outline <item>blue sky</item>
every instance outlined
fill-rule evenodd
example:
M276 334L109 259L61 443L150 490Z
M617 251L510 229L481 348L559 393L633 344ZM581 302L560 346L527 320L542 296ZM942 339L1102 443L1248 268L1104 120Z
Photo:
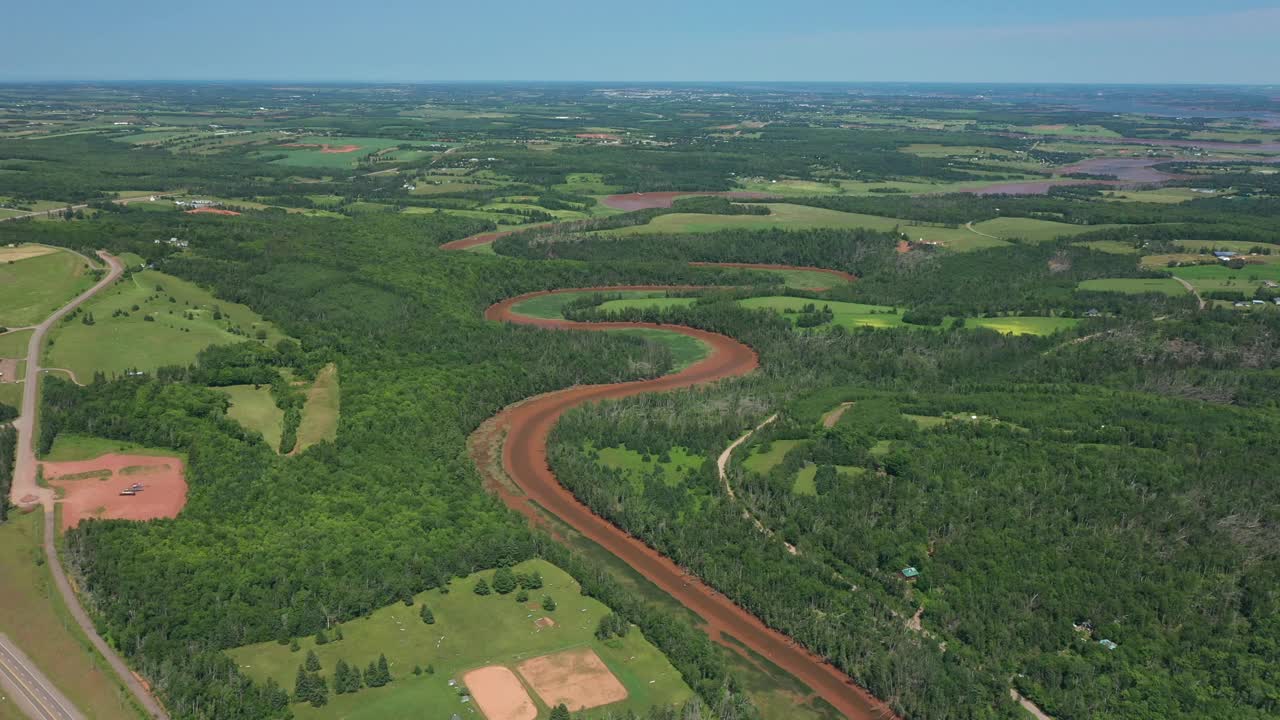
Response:
M143 0L121 3L72 0L53 12L38 3L15 3L4 12L6 31L0 47L0 80L259 80L408 82L510 80L760 80L1054 82L1219 82L1280 84L1280 9L1275 2L1158 0L920 1L906 3L856 0L779 1L775 0L654 0L644 3L557 0L449 2L393 0L360 3L323 0L211 0L201 3Z

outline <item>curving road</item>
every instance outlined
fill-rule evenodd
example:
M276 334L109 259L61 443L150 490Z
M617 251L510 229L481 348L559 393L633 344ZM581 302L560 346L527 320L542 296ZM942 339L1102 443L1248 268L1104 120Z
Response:
M48 332L57 322L119 278L125 268L119 259L100 250L97 255L108 265L108 272L98 283L72 300L35 327L28 344L25 383L20 417L13 422L19 434L11 496L14 504L25 508L44 507L43 545L51 575L70 612L86 636L139 703L154 717L168 720L168 716L140 679L131 672L125 662L99 635L72 588L57 554L53 489L40 487L36 480L35 437L39 384L42 374L39 364L42 345Z
M492 429L507 431L500 457L506 473L524 495L497 489L504 502L535 522L538 518L535 503L615 555L703 619L713 640L729 646L721 634L727 634L797 678L847 717L857 720L894 716L887 707L855 684L847 675L763 622L659 553L592 512L559 482L547 463L547 440L552 429L562 414L581 404L654 392L671 391L747 374L758 368L758 357L748 346L722 335L688 327L645 323L578 323L566 320L533 318L515 313L512 309L518 302L549 293L540 291L498 302L484 313L487 319L547 328L598 331L638 328L653 328L682 334L706 343L712 349L707 357L680 372L648 380L606 385L578 386L538 396L504 409L491 423ZM608 290L604 288L583 288L578 291ZM665 289L648 285L634 289Z

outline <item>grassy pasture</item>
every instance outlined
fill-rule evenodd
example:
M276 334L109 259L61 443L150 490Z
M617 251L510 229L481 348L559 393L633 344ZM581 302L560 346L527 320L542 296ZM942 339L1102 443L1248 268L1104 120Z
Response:
M173 456L183 457L183 453L172 449L160 449L150 448L130 442L68 433L59 433L49 453L39 459L52 462L75 461L92 459L108 453L122 453L140 455Z
M0 334L0 358L14 358L25 357L32 332L32 330L25 330L21 331L16 331Z
M591 647L628 690L628 699L574 717L599 718L625 709L643 710L654 704L681 704L693 694L665 657L634 628L626 638L600 641L593 636L600 618L610 612L606 606L579 593L576 582L559 568L538 559L517 565L516 572L540 571L544 579L544 589L529 591L534 607L544 593L554 598L558 606L552 613L514 602L514 594L478 596L471 591L478 579L492 580L492 570L453 581L447 595L435 589L416 595L413 608L397 603L341 625L344 639L317 646L312 638L301 638L299 653L272 641L236 648L227 652L244 673L260 682L272 677L283 687L292 689L296 671L310 649L321 658L321 674L330 679L339 658L362 668L383 653L387 657L393 681L383 688L366 688L349 695L330 694L330 703L320 710L301 703L291 706L298 720L337 718L360 720L422 716L424 708L445 719L455 712L464 717L477 717L448 683L468 670L493 664L513 666L523 660L572 648ZM428 626L419 617L419 605L431 607L436 623ZM557 626L539 630L533 621L550 616ZM413 675L414 666L434 666L434 674ZM550 711L531 693L543 719Z
M1106 278L1081 281L1077 286L1077 290L1107 292L1119 292L1129 294L1160 293L1172 296L1179 296L1186 293L1185 288L1175 280L1171 278Z
M690 297L651 297L647 298L631 298L606 301L599 306L600 311L613 312L634 308L652 308L665 309L675 307L686 307L692 305L696 298Z
M1089 248L1100 252L1123 255L1138 254L1139 250L1131 245L1117 241L1109 240L1101 240L1097 241L1086 241L1075 243L1077 245Z
M55 588L41 549L43 513L37 511L29 514L13 513L8 522L0 525L0 593L0 631L8 635L73 703L95 720L139 720L145 716L133 707L127 694L80 631ZM21 718L22 714L7 714L5 705L0 704L0 717Z
M804 440L773 440L765 450L763 445L756 445L752 447L752 451L742 462L743 468L751 472L764 475L782 462L784 458L792 449L805 442Z
M1123 226L1110 224L1090 225L1079 225L1028 218L1002 217L974 224L974 228L980 232L1002 238L1020 238L1029 242L1038 243L1051 241L1061 236L1067 236L1115 228Z
M269 386L238 385L216 388L227 395L230 401L226 415L248 429L260 432L269 446L274 449L279 448L284 414L276 405L271 395Z
M599 448L597 463L601 466L626 472L631 479L633 486L637 492L643 492L643 477L655 473L661 476L663 483L669 486L679 485L690 475L697 472L707 459L701 456L689 454L685 447L673 447L668 452L668 461L660 461L660 456L648 456L624 446Z
M760 229L778 227L789 229L835 228L866 228L878 231L890 231L896 227L913 238L942 243L955 249L969 249L988 244L1003 245L1003 241L993 241L974 234L964 229L913 225L900 219L843 212L820 208L781 203L767 204L771 211L771 215L722 215L691 213L676 213L657 216L648 224L604 231L602 235L623 236L639 234L666 233L678 234L711 232L728 229Z
M1280 259L1280 245L1274 244L1243 241L1199 240L1178 240L1175 244L1190 251L1206 250L1211 251L1217 250L1241 253L1248 253L1258 247L1272 251L1272 256L1260 256L1265 260Z
M118 374L128 369L152 370L163 365L191 363L199 351L210 345L239 342L254 337L259 329L266 333L266 342L275 343L284 335L246 306L217 300L207 291L191 283L159 272L147 270L134 274L101 293L83 307L80 315L60 323L51 334L45 365L71 369L82 382L88 382L95 370ZM81 319L91 312L96 320L94 325L84 325ZM116 310L127 312L127 316L111 317ZM215 308L223 314L222 320L214 320ZM244 335L230 332L237 327ZM153 317L155 321L144 321L145 316Z
M297 431L297 442L296 449L300 451L319 442L336 440L340 408L340 388L337 367L331 363L320 370L307 392L307 398L303 408L301 421ZM278 435L273 448L279 445Z
M980 318L967 318L965 327L974 328L986 328L1003 334L1020 335L1038 335L1043 336L1074 328L1080 321L1073 318L1026 316L1012 316L1008 317Z
M1107 191L1103 193L1104 200L1119 202L1137 202L1171 204L1175 204L1195 199L1209 197L1220 197L1229 193L1220 191L1211 193L1197 192L1190 188L1180 187L1171 187L1148 190L1123 190Z
M857 327L895 328L904 326L900 313L893 307L834 301L816 301L804 298L777 296L740 299L739 304L748 309L768 309L779 313L794 323L798 318L798 314L805 305L813 304L820 309L825 306L830 307L834 316L832 322L826 326L837 325L848 328Z
M1254 290L1268 280L1280 283L1280 264L1274 263L1250 264L1236 271L1222 264L1177 268L1177 275L1192 284L1201 292L1220 290L1243 292L1247 295L1252 295Z
M91 286L95 281L84 259L72 253L59 250L14 261L5 261L0 253L0 327L18 327L38 324L58 308ZM3 250L24 250L28 248L7 249Z

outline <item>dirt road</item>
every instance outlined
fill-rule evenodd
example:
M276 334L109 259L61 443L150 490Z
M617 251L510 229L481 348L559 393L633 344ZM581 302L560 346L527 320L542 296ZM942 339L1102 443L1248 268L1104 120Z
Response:
M31 718L38 720L84 720L85 716L76 709L71 703L16 646L12 644L6 636L0 633L0 685L23 711Z
M11 497L16 506L29 508L39 505L44 508L44 525L43 544L47 561L56 585L68 609L87 637L140 704L154 717L169 720L165 711L114 650L102 639L71 586L57 555L53 490L39 487L36 481L35 422L40 380L43 374L39 366L40 353L45 337L54 324L90 298L116 281L125 269L119 259L101 251L97 255L108 265L108 272L98 283L59 309L36 327L28 343L25 385L20 417L13 422L19 433Z
M797 678L848 718L859 720L893 716L887 707L857 686L848 676L741 608L733 602L645 544L593 513L560 484L547 462L547 439L554 425L565 412L584 403L648 393L670 391L752 373L758 366L757 354L748 347L723 335L686 327L640 323L577 323L565 320L531 318L513 313L513 305L544 293L532 293L503 301L486 310L486 319L548 328L599 331L645 327L675 332L700 340L712 349L707 357L678 373L649 380L606 385L579 386L542 395L504 409L493 422L507 433L501 460L508 477L525 493L499 492L506 503L535 522L540 521L534 504L553 514L633 568L704 620L705 629L714 640L732 648L722 634L727 634Z
M1196 288L1191 283L1175 275L1171 276L1196 298L1199 310L1204 310L1207 304Z

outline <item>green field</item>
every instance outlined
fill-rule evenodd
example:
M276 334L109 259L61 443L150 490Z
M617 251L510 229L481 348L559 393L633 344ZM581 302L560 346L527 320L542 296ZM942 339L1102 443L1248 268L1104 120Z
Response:
M1220 197L1230 193L1223 191L1205 193L1196 191L1191 188L1179 187L1144 190L1105 191L1103 195L1106 200L1120 202L1136 202L1174 204L1207 197Z
M812 304L819 309L829 307L834 315L831 323L819 327L829 327L837 325L849 328L861 326L883 328L904 327L900 311L892 307L833 301L819 301L795 297L772 296L749 298L738 301L739 305L748 309L770 309L781 314L794 324L798 320L800 311L807 305Z
M1075 327L1080 321L1073 318L1018 316L1008 317L976 318L967 318L965 326L969 328L986 328L1003 334L1022 335L1049 335Z
M12 513L8 522L0 525L0 605L0 630L27 654L31 659L72 702L95 720L139 720L145 716L133 707L126 693L83 635L67 611L61 596L54 587L41 547L43 512L38 511L28 514ZM0 703L0 717L24 717L5 714L6 707Z
M302 413L302 418L297 431L297 441L296 450L300 451L319 442L336 440L340 408L340 393L339 378L336 366L331 363L317 373L316 378L307 392L307 398ZM275 446L279 444L277 439Z
M59 433L49 453L39 459L53 462L74 461L92 459L108 453L124 453L128 454L183 457L184 452L168 448L151 448L130 442L68 433Z
M645 491L643 477L655 473L660 474L665 485L672 486L679 485L692 474L697 472L706 460L703 456L689 454L685 447L673 447L667 453L667 459L663 460L661 456L651 456L629 449L625 446L600 448L597 452L597 461L600 466L625 471L630 477L637 493Z
M637 328L611 331L616 334L637 337L653 342L658 342L666 345L672 354L673 364L672 371L677 372L704 358L709 354L710 348L702 341L684 334L651 328Z
M23 383L14 382L7 377L5 382L0 382L0 404L5 404L16 408L20 408L23 394Z
M194 361L197 353L209 345L239 342L254 338L261 329L267 343L274 343L285 336L246 306L216 300L209 292L189 282L154 271L136 273L104 291L83 306L79 315L62 322L52 331L44 365L71 369L82 382L89 382L95 371L119 374L131 368L147 371L166 365L185 365ZM93 314L95 325L86 325L83 321L89 312ZM115 311L127 312L127 316L112 316ZM216 311L222 314L221 319L214 319ZM155 321L145 321L143 317L153 317Z
M237 385L216 388L221 392L225 393L231 401L226 416L238 422L247 429L261 433L267 443L273 450L279 448L284 414L276 405L269 386Z
M1220 290L1227 291L1240 291L1249 296L1266 281L1280 282L1280 263L1267 263L1263 264L1249 264L1239 270L1235 270L1222 264L1178 268L1176 274L1193 285L1201 292Z
M1257 248L1271 250L1272 256L1263 256L1267 259L1280 257L1280 245L1266 243L1243 241L1201 240L1178 240L1175 244L1190 251L1206 250L1211 251L1217 250L1241 253L1248 253Z
M1074 244L1085 247L1101 252L1121 255L1138 254L1140 251L1132 245L1118 241L1108 240L1100 240L1096 241L1085 241Z
M546 319L563 319L562 309L569 303L582 298L600 294L616 297L623 301L645 298L666 299L667 295L662 291L609 290L598 293L593 291L581 292L570 292L540 295L518 303L511 308L513 312L531 317Z
M340 168L345 169L357 167L359 161L371 153L380 152L395 146L404 146L409 153L423 150L432 144L428 143L382 138L358 137L330 137L308 136L289 139L265 148L256 154L261 155L275 155L283 153L286 157L273 161L274 163L316 168ZM335 148L354 144L360 148L350 152L340 153L324 152L318 147L286 147L287 144L295 144L328 145ZM414 158L401 158L394 154L390 155L398 160Z
M298 720L329 718L368 719L422 717L424 708L444 719L456 712L465 717L478 717L448 683L469 670L493 664L513 666L520 661L572 648L588 647L594 650L628 690L628 699L575 717L598 718L624 709L644 710L653 705L680 704L693 694L668 660L633 627L627 638L599 641L593 636L599 620L610 611L602 603L581 595L575 581L560 569L539 559L517 565L516 572L540 571L544 579L544 588L530 591L530 602L537 603L544 594L553 597L559 607L551 613L514 602L514 594L478 596L471 592L478 578L492 579L492 570L452 581L449 594L433 590L416 595L413 608L397 603L341 625L344 639L317 646L312 637L300 638L298 653L272 640L227 651L244 673L260 682L272 677L283 687L292 691L296 673L308 650L315 650L321 661L321 674L330 677L339 658L363 668L381 653L387 657L393 681L383 688L365 688L354 694L331 695L328 705L319 709L301 703L291 706ZM420 604L430 606L437 622L429 626L419 618ZM539 630L533 621L546 616L556 621L556 627ZM413 667L434 667L434 674L413 675ZM544 719L549 711L531 692Z
M60 251L10 262L4 260L4 249L0 248L0 327L19 327L38 324L57 309L92 285L95 280L83 258L66 251Z
M651 297L626 298L606 301L599 306L599 310L606 312L615 312L635 308L650 308L665 309L675 307L687 307L693 304L696 298L688 297Z
M608 230L599 234L611 236L662 233L682 234L711 232L728 229L762 229L779 227L789 229L840 228L864 228L885 232L897 228L915 240L941 243L955 250L967 250L1007 244L1002 241L986 238L963 229L914 225L900 219L878 216L843 212L821 208L782 203L769 203L771 215L721 215L697 213L674 213L657 216L648 224Z
M1110 224L1088 225L1079 225L1028 218L1002 217L974 224L974 228L983 233L1006 239L1019 238L1029 242L1038 243L1051 241L1061 236L1068 236L1114 228L1123 226Z
M25 357L27 352L29 342L33 331L31 330L24 330L5 333L0 336L0 358L18 358Z
M1186 289L1175 280L1168 278L1109 278L1103 279L1086 280L1079 283L1076 289L1086 291L1119 292L1128 294L1161 293L1172 296L1178 296L1186 294Z
M785 270L761 270L779 278L783 285L793 288L819 291L841 286L847 284L843 279L829 273L801 270L787 269Z
M758 475L767 473L782 462L787 453L805 441L801 440L775 440L768 444L767 451L761 452L762 445L753 446L751 453L742 461L743 468Z

